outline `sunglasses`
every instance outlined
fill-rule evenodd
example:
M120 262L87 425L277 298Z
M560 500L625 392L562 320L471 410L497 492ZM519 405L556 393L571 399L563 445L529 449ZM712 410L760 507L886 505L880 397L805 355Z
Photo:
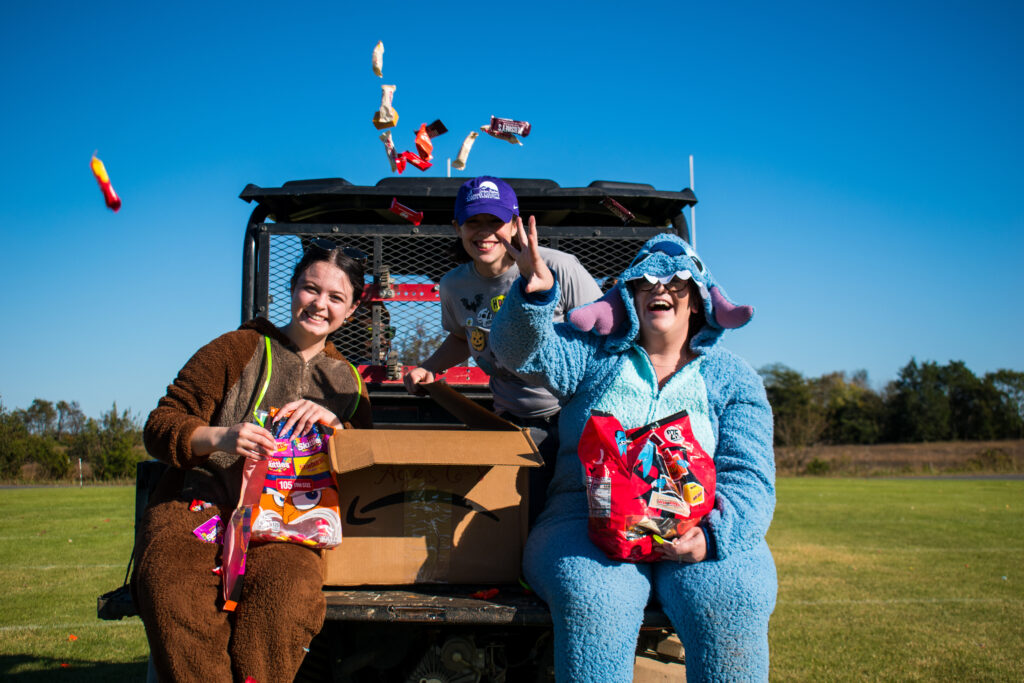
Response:
M314 238L309 241L309 249L318 251L328 255L340 249L343 254L365 266L369 259L369 255L361 250L357 248L340 245L331 240L324 238Z
M659 278L652 275L645 275L642 277L628 281L628 284L637 291L647 292L653 290L657 284L661 284L668 292L677 293L687 290L690 279L689 275L684 278L674 275Z

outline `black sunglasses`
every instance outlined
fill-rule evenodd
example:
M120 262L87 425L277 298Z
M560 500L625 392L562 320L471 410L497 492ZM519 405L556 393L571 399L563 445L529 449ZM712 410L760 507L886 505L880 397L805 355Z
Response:
M365 252L357 248L340 245L331 240L324 238L314 238L309 241L309 248L318 250L326 254L330 254L339 249L347 256L365 266L369 259L369 255Z

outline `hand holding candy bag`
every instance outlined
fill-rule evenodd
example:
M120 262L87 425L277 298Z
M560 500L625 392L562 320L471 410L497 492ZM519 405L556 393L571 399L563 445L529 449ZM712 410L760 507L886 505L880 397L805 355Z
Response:
M656 537L671 540L698 524L714 505L715 475L714 463L694 437L688 414L684 411L632 430L625 430L614 416L594 411L585 426L577 451L587 476L589 512L588 536L611 559L639 562L657 561L663 556L655 551Z

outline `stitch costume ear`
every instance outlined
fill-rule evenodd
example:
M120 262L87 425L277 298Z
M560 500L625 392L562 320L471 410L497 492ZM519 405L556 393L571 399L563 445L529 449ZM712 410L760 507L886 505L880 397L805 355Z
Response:
M748 305L736 305L726 299L717 286L712 286L709 290L711 296L713 313L715 320L719 326L725 329L733 329L741 327L749 321L753 314L753 308Z
M619 327L627 318L626 310L620 294L620 287L615 286L600 298L589 304L584 305L572 310L569 314L569 320L574 327L583 332L593 331L606 337Z

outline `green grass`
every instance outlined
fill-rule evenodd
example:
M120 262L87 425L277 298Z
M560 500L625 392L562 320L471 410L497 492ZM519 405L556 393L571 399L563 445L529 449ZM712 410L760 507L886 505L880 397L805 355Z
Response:
M96 597L121 585L132 546L134 510L134 488L126 486L106 487L26 488L0 490L0 679L7 681L145 681L147 649L144 630L138 618L103 622L96 617Z
M779 601L770 626L773 680L1024 681L1024 480L905 480L813 479L780 479L778 509L769 537L779 572Z
M1024 490L1024 480L885 480L789 478L779 480L779 504L769 538L779 570L779 602L771 624L772 676L775 681L1024 681ZM0 489L0 679L14 681L144 681L147 650L143 629L137 617L111 623L96 619L96 596L120 585L131 548L134 493L131 487Z

